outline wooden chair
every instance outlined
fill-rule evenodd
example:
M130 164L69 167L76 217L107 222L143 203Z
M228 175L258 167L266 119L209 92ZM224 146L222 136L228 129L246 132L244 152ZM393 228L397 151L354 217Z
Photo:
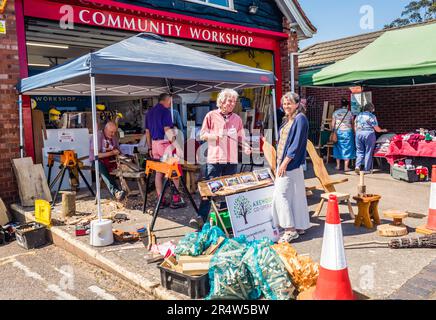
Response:
M276 149L270 144L265 140L263 146L263 152L265 160L266 160L270 167L272 172L273 172L274 176L276 176L277 165L276 161L277 157ZM310 196L313 194L312 191L315 190L315 187L306 187L306 196Z
M313 164L313 168L315 175L321 184L314 188L325 192L322 196L317 208L315 212L315 216L319 216L321 212L324 202L328 199L328 195L332 193L340 195L337 202L346 201L349 208L351 217L354 218L354 214L350 202L350 194L340 193L342 194L337 193L335 186L337 184L348 182L348 178L337 180L332 180L329 175L322 158L318 154L312 142L309 139L307 142L307 151L310 157Z
M338 180L331 180L331 179L325 166L322 158L318 154L312 142L308 139L307 146L307 151L310 157L313 164L313 168L315 175L318 179L321 185L316 186L316 189L323 190L325 193L336 192L335 185L346 182L349 180L346 178Z
M264 139L263 146L263 152L265 160L266 160L270 167L274 175L276 175L276 162L277 156L275 148L269 143L265 140Z

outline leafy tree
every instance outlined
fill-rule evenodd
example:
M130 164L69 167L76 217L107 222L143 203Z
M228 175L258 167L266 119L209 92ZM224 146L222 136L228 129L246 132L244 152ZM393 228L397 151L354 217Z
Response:
M247 217L249 213L250 215L252 208L252 206L250 202L246 197L242 196L238 198L237 198L234 205L235 215L238 217L243 217L244 219L245 224L248 224Z
M422 0L418 1L411 1L405 8L401 15L401 17L395 20L391 24L385 25L385 29L394 28L416 23L421 23L429 20L436 19L436 0Z

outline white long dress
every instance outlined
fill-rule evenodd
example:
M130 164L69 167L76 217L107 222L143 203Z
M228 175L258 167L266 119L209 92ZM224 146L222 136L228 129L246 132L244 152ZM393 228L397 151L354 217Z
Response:
M275 183L275 188L273 198L273 222L275 227L288 228L294 228L300 230L307 230L310 226L310 221L305 188L303 165L297 169L286 172L285 176L276 178Z

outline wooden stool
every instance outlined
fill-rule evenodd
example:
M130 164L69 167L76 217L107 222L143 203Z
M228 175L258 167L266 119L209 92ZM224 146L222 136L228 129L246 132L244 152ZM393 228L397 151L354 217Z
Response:
M403 219L408 218L408 214L402 211L396 210L388 210L383 212L385 217L393 218L393 223L389 224L381 225L377 227L378 233L380 236L391 237L403 236L408 234L407 227L403 223Z
M349 209L349 213L352 219L355 219L355 217L352 206L351 205L350 198L350 194L341 193L337 192L331 192L329 193L325 193L321 195L321 200L315 212L314 216L320 216L324 203L329 200L330 195L335 195L337 198L338 203L343 202L341 201L346 201Z
M356 196L352 198L357 201L358 207L358 215L355 220L355 227L360 227L363 223L366 228L373 229L373 224L372 219L374 222L374 224L380 224L380 220L378 212L378 203L382 196L376 195L368 195L363 197Z

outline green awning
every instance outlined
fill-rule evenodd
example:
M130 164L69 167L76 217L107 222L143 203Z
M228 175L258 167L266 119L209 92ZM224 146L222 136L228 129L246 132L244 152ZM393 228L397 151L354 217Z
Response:
M357 53L343 60L324 68L317 72L302 74L300 81L300 86L352 86L356 85L377 86L390 86L413 85L436 83L436 23L391 31L385 33L372 43Z
M313 69L315 70L305 71L301 72L299 75L299 80L298 78L299 84L300 86L304 87L309 86L313 86L313 78L314 74L318 73L322 69Z

